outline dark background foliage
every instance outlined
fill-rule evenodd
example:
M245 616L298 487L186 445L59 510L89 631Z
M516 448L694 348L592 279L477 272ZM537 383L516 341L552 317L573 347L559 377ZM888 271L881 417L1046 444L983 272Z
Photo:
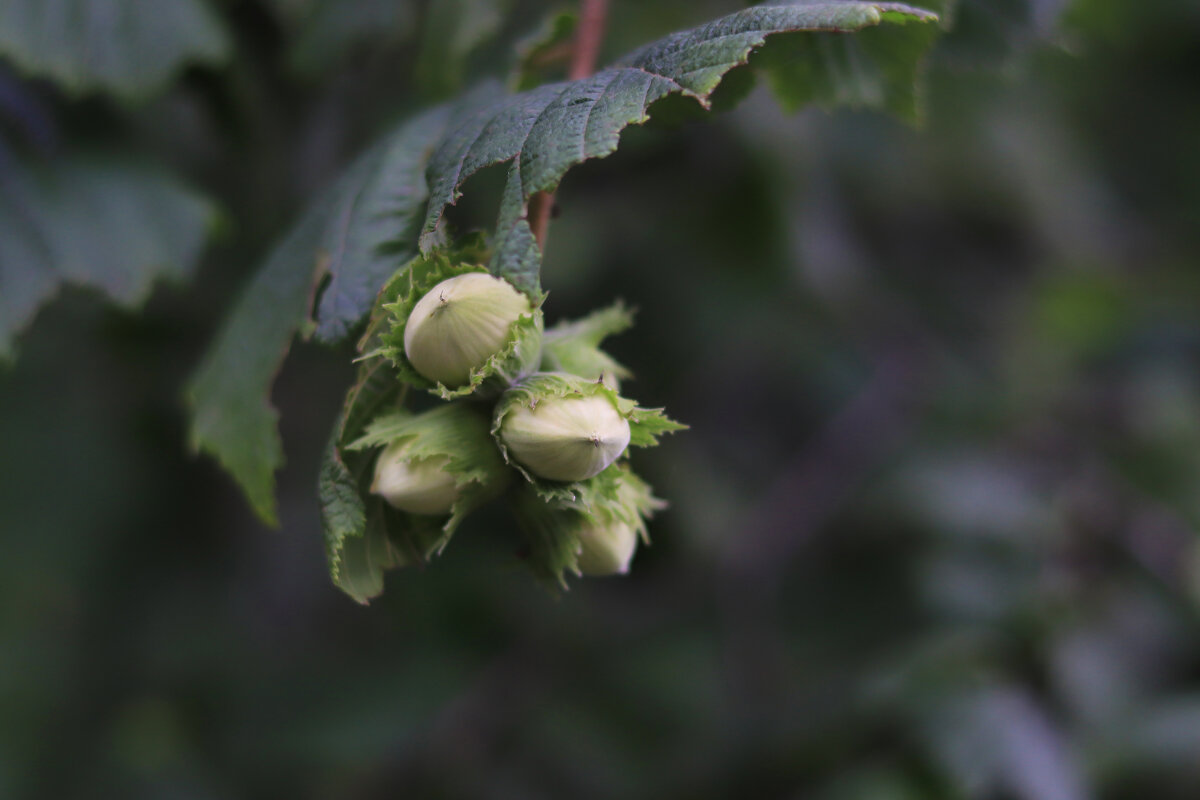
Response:
M562 187L543 272L551 321L621 298L638 307L638 325L611 348L638 375L629 392L693 425L636 463L670 503L628 578L581 581L557 598L522 571L505 515L482 511L430 568L390 575L386 594L366 609L341 596L326 576L314 487L318 456L351 374L350 350L297 344L275 388L289 464L280 476L280 531L264 530L216 464L187 454L181 389L240 287L301 204L386 124L505 66L513 45L548 9L537 2L457 2L451 11L372 0L233 0L211 4L232 45L227 63L189 66L164 93L139 102L68 93L0 63L0 85L35 105L6 104L2 132L19 152L118 147L183 176L220 208L220 222L190 283L160 287L139 313L111 308L89 290L69 289L39 314L0 381L0 797L93 798L671 797L958 798L1191 798L1200 795L1200 112L1195 93L1200 15L1190 1L962 0L929 62L925 127L917 130L871 111L781 113L765 92L703 122L628 130L617 155L573 170ZM715 1L612 4L608 56L735 8ZM486 173L470 183L457 222L486 224L497 181Z

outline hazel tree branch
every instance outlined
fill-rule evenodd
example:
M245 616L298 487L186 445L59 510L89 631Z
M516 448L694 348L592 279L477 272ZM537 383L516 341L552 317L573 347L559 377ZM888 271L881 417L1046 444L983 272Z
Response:
M592 74L595 68L608 14L608 0L580 0L580 19L572 50L572 56L568 71L568 80L579 80ZM554 204L554 192L538 192L530 198L527 219L539 247L544 253L550 219Z

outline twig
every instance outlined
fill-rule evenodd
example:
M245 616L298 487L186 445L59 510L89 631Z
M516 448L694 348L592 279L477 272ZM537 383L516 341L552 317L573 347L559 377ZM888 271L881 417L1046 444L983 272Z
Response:
M527 219L539 248L544 253L550 218L554 203L554 192L537 192L530 197L528 207Z
M579 25L573 46L572 58L568 71L568 78L572 81L587 77L594 71L607 17L608 0L581 0ZM538 192L530 197L528 208L527 219L539 248L544 252L550 219L554 204L554 192Z
M581 11L578 32L575 40L573 56L568 73L568 80L577 80L588 76L594 71L600 45L603 37L607 14L608 0L581 0Z

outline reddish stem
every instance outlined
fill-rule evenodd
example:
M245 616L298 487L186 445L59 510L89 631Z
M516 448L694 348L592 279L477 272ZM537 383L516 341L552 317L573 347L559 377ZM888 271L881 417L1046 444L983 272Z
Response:
M587 77L594 71L607 17L608 0L581 0L579 24L573 46L572 57L568 72L568 79L575 80ZM550 219L554 204L554 194L550 192L539 192L530 197L527 215L527 220L539 247L544 253Z
M573 55L568 74L569 80L576 80L589 76L594 70L607 19L608 0L581 0L580 21L574 45Z

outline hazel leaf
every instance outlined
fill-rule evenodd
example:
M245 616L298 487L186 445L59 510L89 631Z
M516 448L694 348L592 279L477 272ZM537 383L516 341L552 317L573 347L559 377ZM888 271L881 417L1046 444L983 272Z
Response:
M50 78L73 96L100 89L127 99L142 99L164 87L188 63L221 63L228 59L231 43L218 18L204 0L6 0L0 3L0 55L9 58L17 67L28 74Z
M214 455L238 482L260 519L275 525L274 473L284 462L276 412L269 402L270 387L295 333L307 322L315 285L327 273L330 280L318 307L317 333L331 339L343 333L372 307L379 283L413 256L415 242L398 238L419 215L425 203L424 159L448 112L443 107L401 125L377 147L360 158L336 185L318 195L284 239L276 246L244 292L187 388L187 399L192 411L190 438L193 447ZM386 173L388 184L378 182Z
M450 112L443 105L421 115L401 126L393 135L361 157L343 179L320 245L328 260L324 269L329 278L315 311L317 339L333 342L345 337L370 309L382 285L416 254L415 243L427 195L423 172L433 144L441 136Z
M212 203L167 175L137 164L75 155L46 163L14 160L4 165L0 188L0 360L11 357L15 336L31 322L38 309L67 283L99 289L110 300L126 308L138 307L149 295L156 279L181 280L189 276L218 217Z
M516 43L517 61L508 82L518 91L533 88L543 81L543 74L551 70L557 70L560 75L564 73L571 54L572 44L578 25L578 14L572 9L560 9L553 12L543 20L538 28Z

